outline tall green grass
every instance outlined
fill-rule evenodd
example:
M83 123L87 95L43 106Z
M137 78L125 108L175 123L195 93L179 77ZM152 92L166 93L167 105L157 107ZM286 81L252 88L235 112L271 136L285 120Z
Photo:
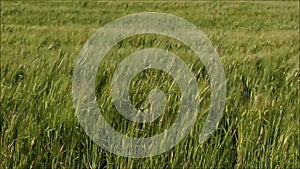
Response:
M15 1L3 1L1 5L1 63L0 168L296 168L300 168L299 139L299 8L299 2L106 2L54 1L50 2L34 1L25 2ZM76 118L72 100L71 80L76 58L87 39L99 28L105 24L124 15L146 11L153 11L170 13L186 19L194 24L208 36L219 53L225 70L227 82L227 99L223 117L216 131L206 143L198 144L198 137L210 105L209 78L203 65L188 48L179 42L168 38L154 35L135 36L117 44L109 53L99 67L95 89L99 106L104 110L104 116L115 129L129 136L144 137L151 136L166 130L176 117L176 111L180 105L180 93L172 78L160 71L149 70L139 73L131 84L130 91L133 104L140 109L147 108L147 93L154 88L160 88L168 93L169 98L166 112L159 120L147 125L142 125L125 120L115 109L111 103L110 84L113 73L120 61L133 52L147 47L156 47L171 51L176 54L187 63L197 79L201 96L200 112L195 125L187 137L170 151L150 158L132 159L114 155L97 146L85 133Z

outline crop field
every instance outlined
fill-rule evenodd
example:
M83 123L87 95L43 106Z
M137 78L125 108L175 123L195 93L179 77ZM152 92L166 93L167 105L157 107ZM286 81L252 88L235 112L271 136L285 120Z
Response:
M299 88L300 84L299 55L300 46L299 29L299 2L295 1L206 2L184 1L31 1L1 1L1 77L0 120L0 169L22 168L145 168L256 168L300 168L300 115ZM140 124L126 119L117 111L112 102L111 89L112 75L122 60L135 51L148 48L161 48L175 54L183 60L196 78L200 94L199 113L195 124L184 139L169 151L155 156L144 158L129 158L116 155L98 146L85 132L78 120L73 103L72 78L76 60L86 41L101 27L120 17L141 12L162 12L178 16L192 23L207 36L218 53L225 71L227 91L226 102L222 117L216 130L206 142L199 144L198 138L210 108L211 98L210 79L204 65L194 53L180 41L164 36L152 34L137 35L123 40L115 45L105 56L98 69L95 86L96 99L103 116L116 131L131 137L150 137L167 130L174 121L180 106L180 91L172 76L160 70L148 69L137 74L130 84L129 91L131 102L138 110L149 109L150 105L147 97L150 91L158 88L166 93L167 104L161 117L150 123Z

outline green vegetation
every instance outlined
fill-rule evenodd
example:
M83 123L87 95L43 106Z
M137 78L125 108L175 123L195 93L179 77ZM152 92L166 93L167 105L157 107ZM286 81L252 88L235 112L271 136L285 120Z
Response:
M3 1L1 5L1 78L0 139L0 168L155 168L300 168L299 111L299 2L155 2L107 2L55 1L51 2L35 1ZM101 63L95 88L99 105L105 112L105 117L115 129L130 136L143 137L153 135L167 129L176 117L176 111L180 105L180 93L176 84L172 86L173 78L160 71L150 69L138 74L131 84L130 91L133 104L138 108L147 107L146 100L149 90L158 87L168 92L169 99L165 114L159 120L147 125L141 125L124 119L111 104L110 84L113 73L120 61L131 53L143 48L156 47L168 50L176 54L188 64L197 78L201 96L200 114L195 125L189 135L182 142L166 153L149 158L133 159L121 157L110 153L96 145L85 133L77 120L73 106L71 82L74 65L81 48L88 39L97 29L113 20L126 15L146 11L153 11L169 13L183 18L194 24L207 35L218 52L225 70L227 82L227 99L223 117L216 131L206 143L198 144L198 138L203 122L209 109L210 99L209 78L202 63L182 44L172 39L155 35L142 35L126 39L114 47Z

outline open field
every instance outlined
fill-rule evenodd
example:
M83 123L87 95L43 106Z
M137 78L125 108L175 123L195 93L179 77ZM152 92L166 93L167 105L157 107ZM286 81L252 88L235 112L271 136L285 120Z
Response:
M2 1L1 6L1 75L0 140L0 169L17 168L300 168L300 143L299 130L300 126L299 59L299 2L183 2L151 2L147 1L127 2L123 1L109 2L54 1L50 2L36 1ZM166 130L173 122L180 103L180 93L177 85L173 85L173 78L160 71L151 69L138 74L131 84L130 93L133 104L138 108L150 107L146 102L149 91L154 88L159 88L168 93L168 102L165 114L157 120L149 124L141 125L127 120L119 114L111 102L110 85L113 73L120 61L133 52L145 48L156 47L168 50L176 54L187 63L197 78L201 100L197 122L187 137L170 151L150 158L132 159L118 156L106 151L95 144L85 133L76 118L72 95L72 75L76 59L85 42L103 25L128 14L147 11L169 13L185 19L194 24L207 35L218 52L226 74L227 86L227 97L223 117L216 131L206 143L199 144L198 139L204 120L209 110L210 100L209 78L203 65L186 46L173 39L156 35L145 35L135 36L118 43L105 57L98 70L96 87L97 100L105 118L118 131L129 136L142 137L149 137Z

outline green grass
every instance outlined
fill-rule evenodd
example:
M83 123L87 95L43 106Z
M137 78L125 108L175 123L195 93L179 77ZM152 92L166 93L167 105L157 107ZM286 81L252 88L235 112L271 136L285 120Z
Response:
M1 63L0 168L171 168L300 168L299 107L299 2L151 2L105 2L55 1L51 2L35 1L3 1L1 5ZM207 142L199 145L198 140L202 125L209 109L210 101L209 79L204 67L191 51L179 42L168 38L154 35L142 35L127 39L115 46L105 58L98 71L96 88L98 105L105 111L104 116L115 129L129 136L144 137L154 135L167 129L176 117L176 110L180 107L178 85L172 85L172 78L158 70L147 70L137 75L130 87L132 102L138 108L147 107L146 100L149 91L157 87L167 92L169 97L165 114L157 121L147 125L140 125L124 119L111 104L110 87L112 75L119 62L133 52L147 47L157 47L171 51L181 57L188 65L197 78L202 100L198 119L189 136L168 152L149 158L134 159L122 157L112 154L99 147L85 134L76 117L72 99L72 75L76 59L85 42L97 29L113 20L126 15L146 11L164 12L179 16L193 23L207 35L218 52L225 70L227 82L227 98L223 117L216 131Z

